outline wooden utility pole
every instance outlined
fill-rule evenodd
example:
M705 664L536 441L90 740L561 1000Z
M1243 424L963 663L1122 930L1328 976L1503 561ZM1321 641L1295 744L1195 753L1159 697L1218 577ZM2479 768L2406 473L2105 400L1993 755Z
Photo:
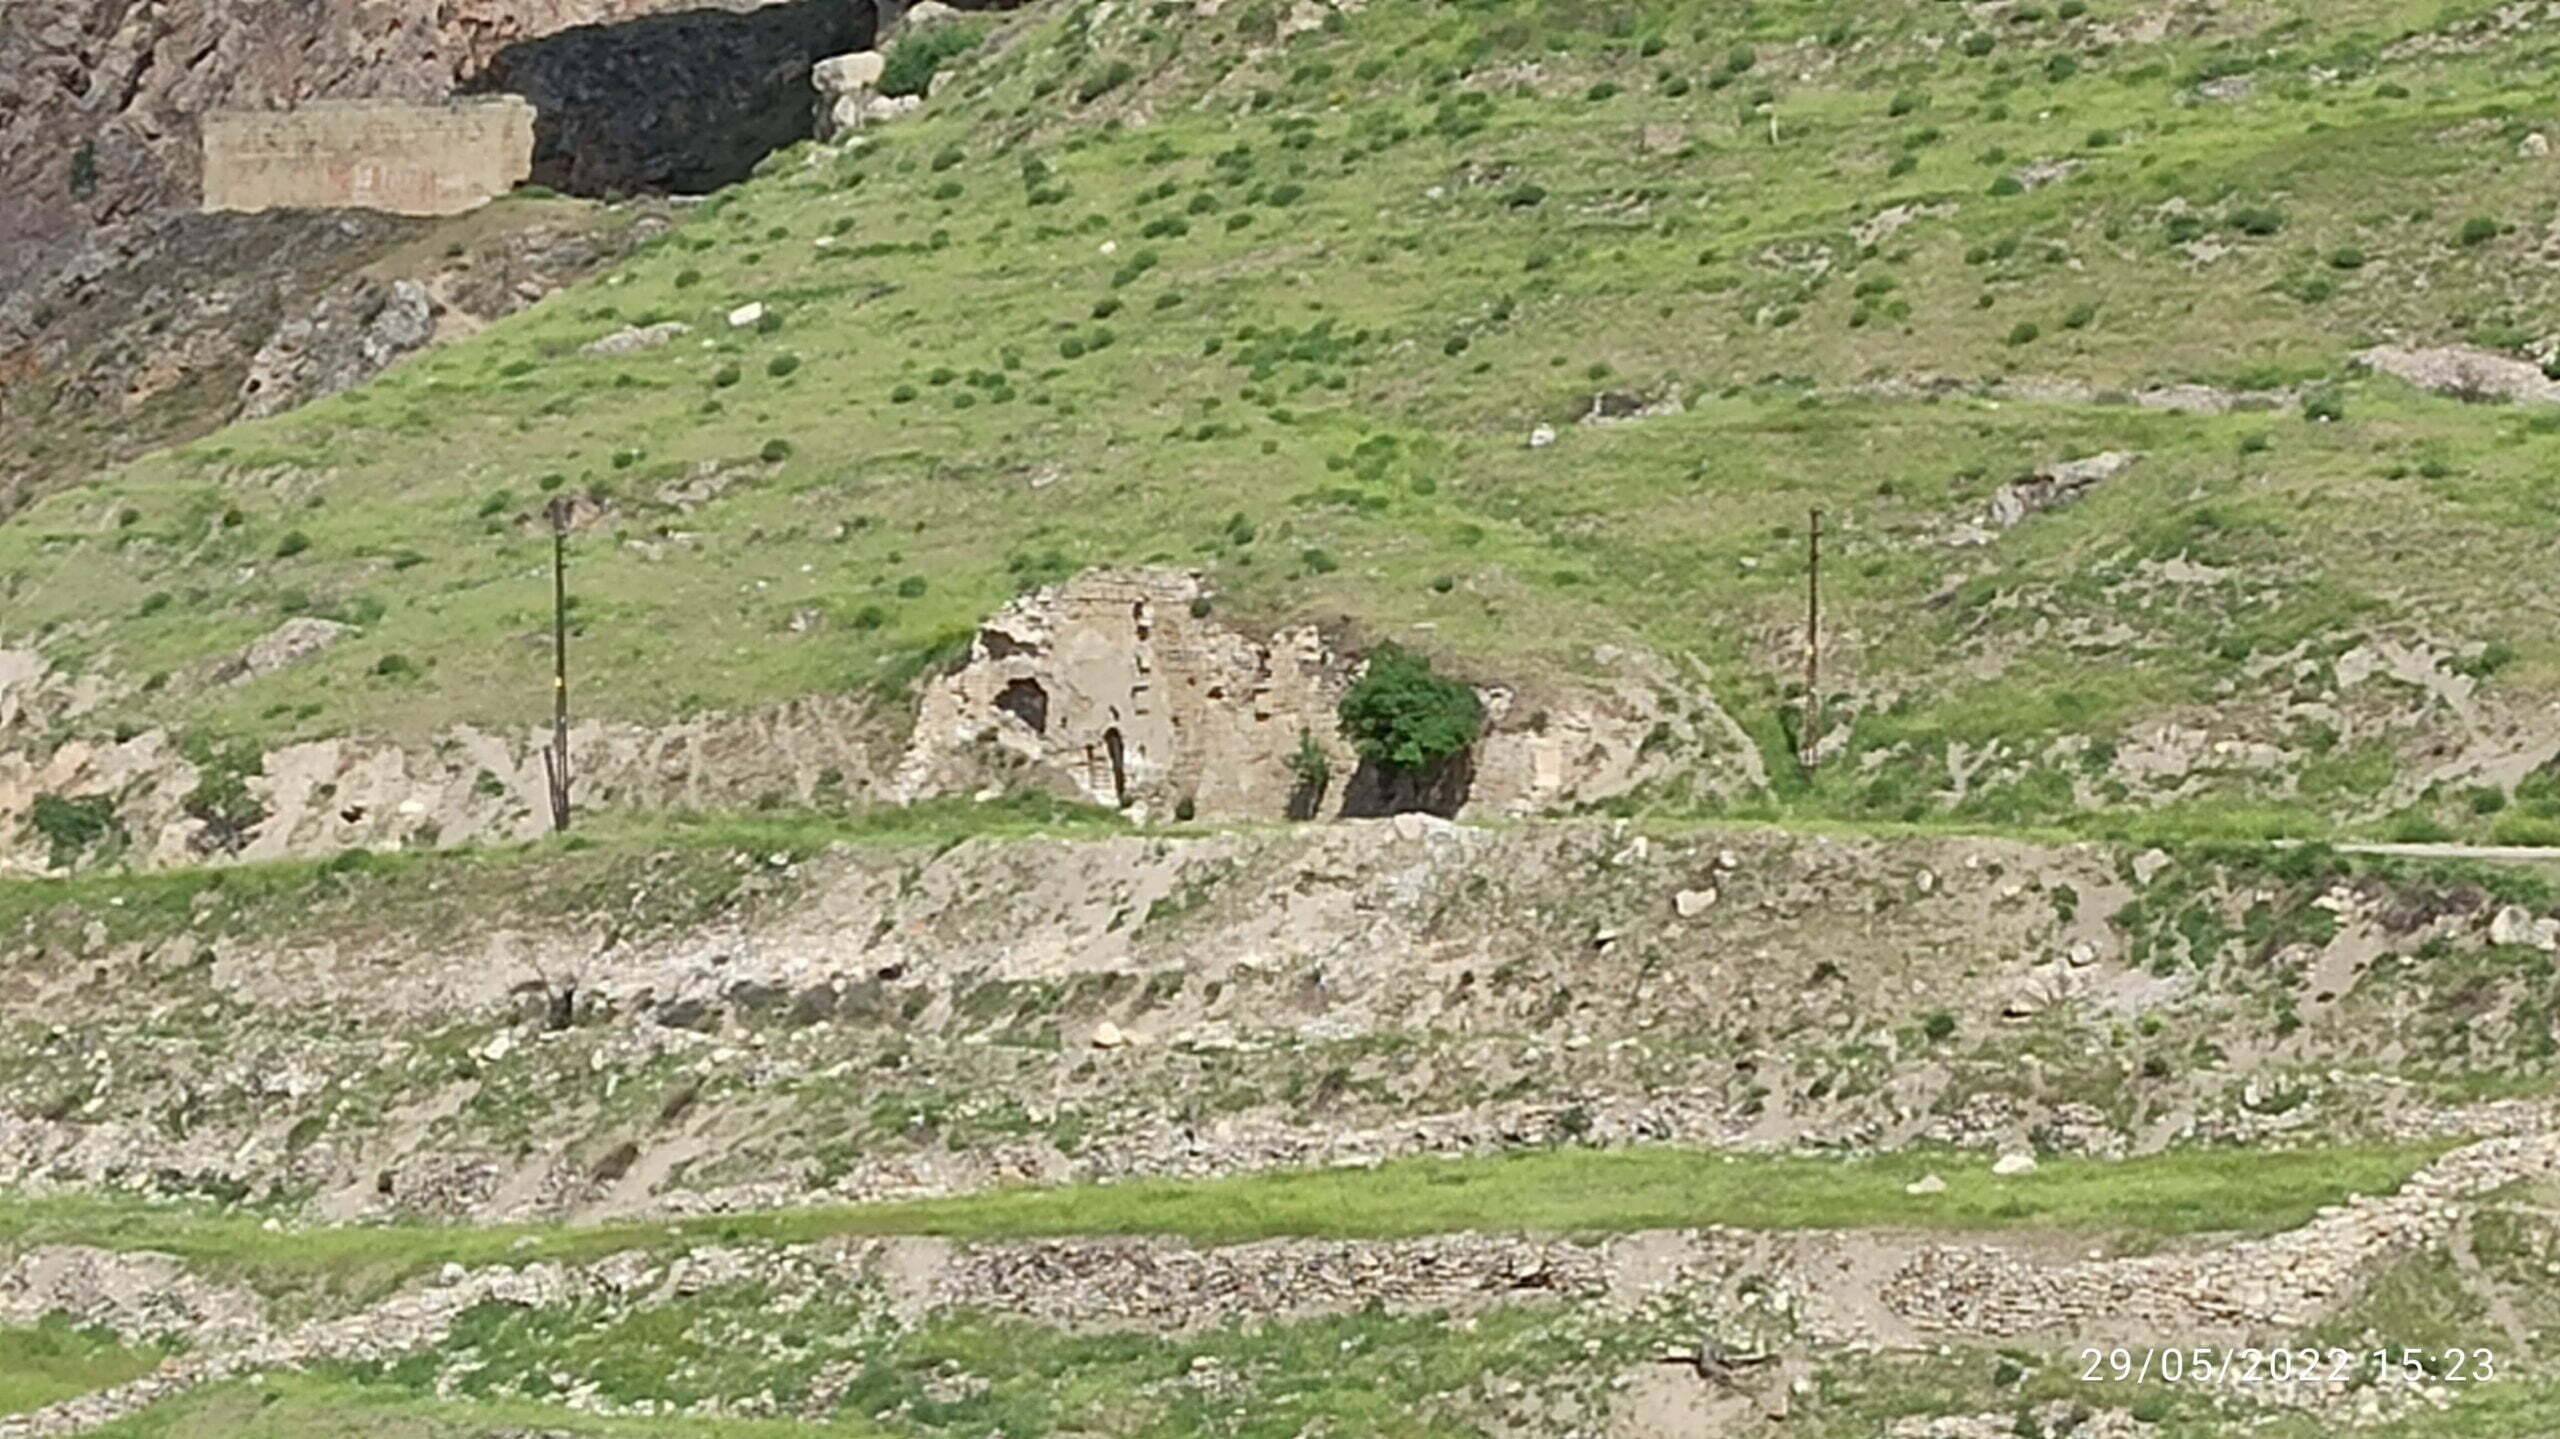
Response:
M1808 539L1808 578L1805 632L1805 705L1800 737L1800 764L1807 771L1814 769L1821 714L1820 683L1820 559L1823 512L1815 507L1810 512Z
M566 831L570 822L570 775L568 737L568 690L565 567L565 546L572 506L567 497L554 497L548 508L554 540L555 658L555 696L552 740L544 755L550 809L555 832Z

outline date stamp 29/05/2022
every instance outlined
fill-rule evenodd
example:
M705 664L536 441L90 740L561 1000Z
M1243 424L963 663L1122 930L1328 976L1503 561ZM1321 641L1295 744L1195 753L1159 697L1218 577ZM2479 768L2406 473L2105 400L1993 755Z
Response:
M2298 1383L2349 1385L2360 1382L2419 1385L2494 1381L2499 1377L2497 1355L2488 1348L2375 1347L2370 1349L2155 1347L2082 1348L2077 1353L2083 1383L2287 1384Z

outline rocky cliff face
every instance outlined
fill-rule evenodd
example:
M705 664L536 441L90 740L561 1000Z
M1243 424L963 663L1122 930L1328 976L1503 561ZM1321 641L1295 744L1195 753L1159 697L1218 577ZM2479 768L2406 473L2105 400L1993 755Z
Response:
M235 215L165 214L109 229L77 245L69 257L0 299L0 516L107 466L201 435L235 418L265 417L362 383L412 351L497 320L613 261L669 222L655 201L611 210L580 203L522 201L442 222L355 211Z
M194 117L210 108L277 106L314 98L442 99L482 76L509 48L565 30L687 11L753 11L757 0L215 0L66 0L62 3L0 5L0 293L31 275L68 235L194 203L201 173ZM867 39L867 0L829 0L849 28L859 13Z
M705 192L744 180L765 155L812 134L816 93L809 76L816 61L872 44L870 9L851 0L793 0L741 14L700 11L581 26L508 46L487 62L472 88L518 94L534 102L538 113L533 180L556 189L590 195L650 191Z

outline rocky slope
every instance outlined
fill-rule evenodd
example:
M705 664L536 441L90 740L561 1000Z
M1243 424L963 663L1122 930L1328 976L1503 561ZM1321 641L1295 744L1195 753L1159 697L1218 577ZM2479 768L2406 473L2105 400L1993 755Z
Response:
M366 212L211 215L175 213L101 229L54 267L0 300L0 515L142 453L201 436L235 419L265 418L358 386L411 354L473 333L604 267L666 228L663 209L605 212L586 205L513 201L475 216L432 222Z
M1183 1176L1566 1142L1897 1148L1924 1142L2119 1155L2192 1142L2530 1132L2549 1122L2536 1106L2466 1105L2462 1094L2540 1082L2553 1056L2551 894L2530 876L2365 866L2321 856L2215 858L1987 842L1646 834L1604 824L1485 831L1409 817L1261 834L971 843L941 853L861 846L821 854L789 827L762 845L308 868L261 880L94 881L74 906L26 892L5 969L0 1178L191 1192L307 1195L314 1212L472 1215L661 1212L967 1190L1009 1177Z
M558 1434L597 1415L767 1417L968 1434L978 1397L1003 1395L1015 1433L1093 1432L1093 1398L1046 1394L1107 1384L1113 1434L1199 1433L1167 1381L1268 1405L1294 1433L1338 1366L1376 1358L1448 1432L1670 1439L1698 1432L1903 1439L2067 1432L2161 1439L2222 1433L2452 1435L2547 1413L2560 1110L2479 1093L2548 1088L2560 898L2536 875L2271 856L1572 824L1480 830L1409 817L1287 830L821 846L787 826L707 844L568 849L396 866L349 864L0 893L0 1336L41 1320L146 1349L125 1380L0 1419L11 1439L84 1433L114 1420L227 1428L244 1391L317 1434L412 1397L421 1433L495 1439L476 1402L535 1403ZM1580 1154L1663 1143L1827 1156L1925 1146L1883 1220L1858 1227L1601 1223L1595 1232L1198 1240L1125 1235L1111 1190L1082 1191L1102 1232L1032 1238L812 1203L970 1193L1013 1180L1206 1179L1293 1168L1357 1194L1360 1172L1408 1155ZM2248 1221L2249 1235L1971 1228L2047 1194L2035 1169L2123 1187L2155 1216L2248 1193L2249 1165L2371 1140L2417 1140L2389 1187ZM2266 1344L2373 1348L2490 1349L2506 1388L2364 1380L2080 1388L2090 1346ZM2136 1156L2192 1157L2230 1193L2165 1189ZM1433 1192L1496 1180L1482 1168L1376 1176ZM573 1228L385 1227L425 1219L583 1221ZM1164 1372L1121 1377L1119 1344L1165 1357ZM1265 1223L1245 1195L1216 1212ZM294 1368L349 1389L297 1390Z

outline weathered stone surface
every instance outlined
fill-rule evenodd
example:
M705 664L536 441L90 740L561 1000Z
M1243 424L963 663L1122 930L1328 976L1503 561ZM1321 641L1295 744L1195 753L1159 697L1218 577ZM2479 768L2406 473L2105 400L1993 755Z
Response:
M534 837L548 828L541 755L547 728L506 735L463 726L423 744L343 737L281 746L266 753L248 788L263 814L232 859L256 859ZM659 726L587 722L572 729L571 748L585 806L687 808L748 803L763 792L809 796L825 781L853 799L876 793L886 761L866 759L901 722L856 699L812 698L752 712L716 715ZM145 865L201 863L203 824L183 807L200 775L164 731L46 746L40 722L84 713L98 698L94 676L64 679L16 651L0 651L0 872L42 872L47 852L22 822L39 795L111 795L134 847L124 858ZM344 632L332 622L302 616L207 677L219 681L304 658Z
M582 353L592 357L610 357L632 354L660 348L693 331L690 325L675 320L652 325L627 327L590 343L582 348Z
M264 418L357 387L387 369L402 356L426 347L436 336L435 306L424 283L403 279L388 284L360 278L325 296L308 316L282 326L254 356L241 387L242 419Z
M254 1292L205 1282L174 1256L45 1244L26 1250L0 1268L0 1326L31 1326L49 1315L68 1315L77 1325L102 1327L126 1339L180 1342L193 1348L239 1344L257 1336L263 1328L263 1303Z
M812 70L811 79L817 95L818 115L817 133L820 139L831 139L859 128L871 117L871 105L877 98L876 87L885 70L885 56L874 50L821 59Z
M2547 377L2540 366L2528 361L2468 347L2411 348L2379 345L2353 356L2357 365L2437 394L2470 401L2504 401L2560 405L2560 382Z
M2546 951L2560 950L2560 921L2536 916L2521 905L2508 905L2500 908L2493 917L2490 926L2490 942L2500 945L2530 947Z
M288 111L219 110L198 117L203 137L202 206L209 211L255 212L283 208L363 208L410 215L460 214L513 189L530 174L535 140L535 108L519 98L505 97L439 104L383 100L305 102Z
M1019 600L981 626L967 664L928 688L895 790L904 799L973 791L1005 764L1026 767L1049 785L1085 802L1166 816L1188 799L1200 818L1267 818L1364 811L1359 760L1337 733L1337 706L1358 668L1311 626L1253 639L1211 618L1209 593L1199 576L1167 570L1096 571ZM1508 693L1491 693L1489 731L1477 747L1462 802L1477 812L1525 812L1622 791L1643 773L1642 740L1656 718L1650 690L1631 681L1613 691L1562 696L1547 702L1542 725L1505 724L1520 707ZM1331 780L1324 792L1308 793L1289 764L1303 735L1324 752Z
M1959 526L1948 538L1953 545L1986 545L1997 533L2014 527L2032 515L2071 502L2095 486L2128 471L2141 457L2130 453L2110 451L2077 460L2042 465L2028 477L2005 484L1995 491L1980 521Z
M288 668L330 647L354 632L354 627L339 622L308 616L298 616L288 620L249 646L239 659L241 678L257 678Z

